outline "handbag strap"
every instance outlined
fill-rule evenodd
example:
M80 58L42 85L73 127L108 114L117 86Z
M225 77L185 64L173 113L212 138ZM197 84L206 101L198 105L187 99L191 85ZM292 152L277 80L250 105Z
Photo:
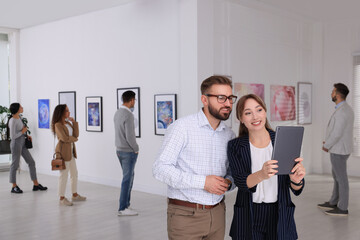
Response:
M20 115L19 117L25 127L28 127L24 124L23 119ZM26 139L27 137L28 139L28 135L27 131L24 133Z
M59 153L60 155L60 152L56 152L55 143L56 133L54 133L54 149L53 153L54 151L53 158L54 159L56 159L56 153Z

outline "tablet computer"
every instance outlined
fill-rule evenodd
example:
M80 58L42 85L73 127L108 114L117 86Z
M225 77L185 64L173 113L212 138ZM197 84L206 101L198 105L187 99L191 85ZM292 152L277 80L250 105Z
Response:
M295 159L300 157L303 135L304 131L304 127L298 126L277 126L276 129L276 133L273 151L272 155L272 159L278 161L278 171L277 175L286 175L291 174L291 169L296 165Z

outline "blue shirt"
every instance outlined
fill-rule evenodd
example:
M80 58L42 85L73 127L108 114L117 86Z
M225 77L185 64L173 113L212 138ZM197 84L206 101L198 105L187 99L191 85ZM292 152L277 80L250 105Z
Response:
M335 106L335 109L339 108L345 101L345 100L339 103Z

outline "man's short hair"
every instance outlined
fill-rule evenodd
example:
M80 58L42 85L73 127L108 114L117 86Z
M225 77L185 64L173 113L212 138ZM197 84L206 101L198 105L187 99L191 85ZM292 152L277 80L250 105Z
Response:
M344 100L345 100L349 92L349 90L347 86L345 84L341 83L336 83L334 84L334 88L335 88L337 93L339 93Z
M228 77L219 75L214 75L204 80L201 85L201 94L203 95L207 94L209 90L212 86L216 84L223 85L227 85L231 87L232 89L232 82Z
M129 102L133 99L134 99L136 94L134 94L136 93L130 90L126 91L122 94L122 99L124 104L125 103Z

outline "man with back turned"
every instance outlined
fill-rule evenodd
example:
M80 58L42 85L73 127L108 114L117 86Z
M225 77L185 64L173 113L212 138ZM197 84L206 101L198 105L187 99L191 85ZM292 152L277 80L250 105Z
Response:
M331 95L332 101L336 104L335 111L331 117L327 127L326 138L323 144L323 151L330 153L330 158L332 166L332 173L334 181L333 192L329 201L322 204L318 204L319 208L327 210L325 213L333 216L348 216L349 186L347 172L347 161L353 149L353 137L354 113L352 109L345 100L349 92L347 86L341 83L335 84Z

